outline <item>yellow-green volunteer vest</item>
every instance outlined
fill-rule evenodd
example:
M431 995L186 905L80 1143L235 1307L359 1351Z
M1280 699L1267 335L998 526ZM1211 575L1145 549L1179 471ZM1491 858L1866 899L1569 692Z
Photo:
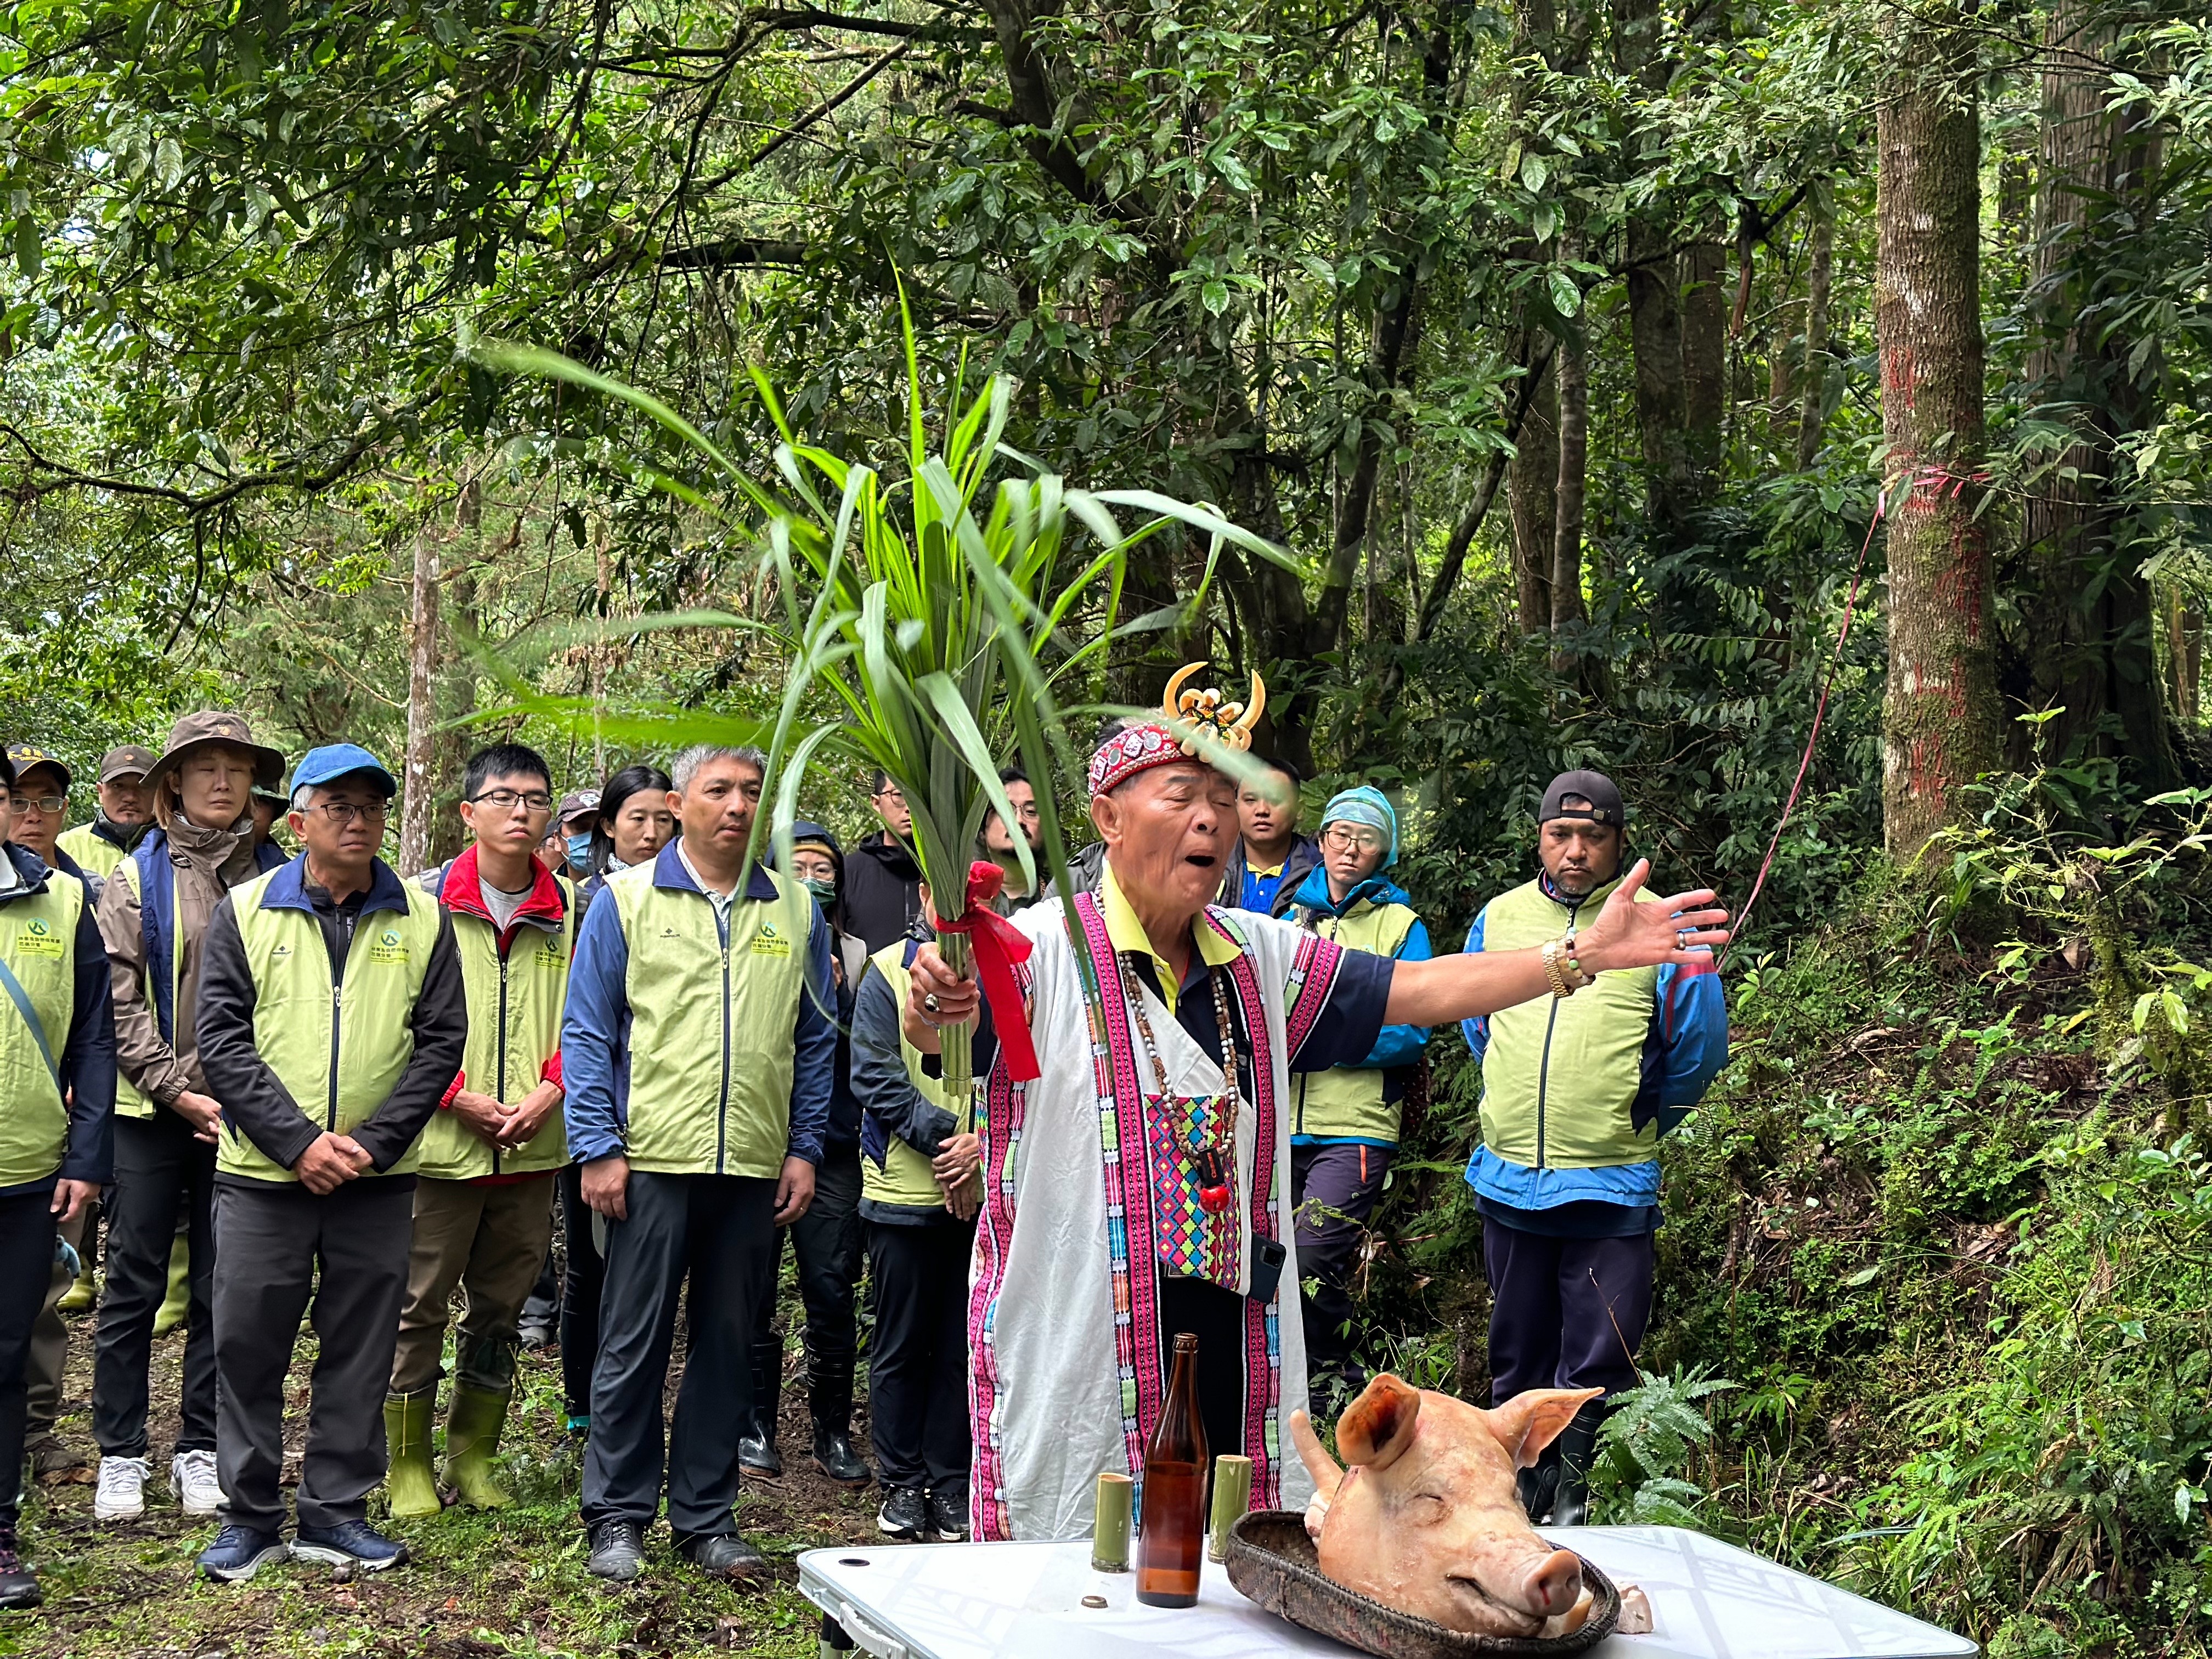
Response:
M58 1065L70 1037L75 1004L75 939L87 895L82 881L52 871L43 892L0 903L0 955L28 998L52 1057ZM68 1120L60 1089L13 998L0 992L0 1187L44 1180L59 1170L67 1147Z
M1637 1132L1631 1115L1641 1079L1641 1057L1655 1006L1658 969L1607 970L1569 998L1540 997L1489 1016L1480 1118L1484 1144L1500 1158L1524 1167L1594 1168L1642 1162L1656 1156L1657 1122ZM1483 949L1502 951L1534 947L1563 934L1571 917L1584 927L1595 920L1612 887L1601 888L1572 913L1532 881L1495 899L1485 909ZM1638 895L1638 902L1655 902L1648 890Z
M565 909L557 932L524 921L518 925L507 958L500 957L497 931L488 920L464 912L451 911L468 1009L468 1033L463 1065L464 1087L515 1105L538 1086L544 1065L558 1050L575 930L576 904L573 884L556 875ZM421 1176L465 1181L489 1175L533 1173L557 1169L568 1162L564 1116L557 1105L532 1139L514 1151L496 1151L446 1109L434 1114L418 1142Z
M325 1131L343 1133L374 1115L401 1079L415 1051L410 1022L441 925L437 902L411 882L401 884L409 910L367 912L359 918L338 988L331 985L329 957L319 918L308 909L262 908L267 887L289 865L231 891L243 951L255 987L254 1037L256 1050L309 1120ZM236 1128L226 1123L220 1139L217 1169L223 1173L270 1182L295 1182L295 1172L276 1164ZM386 1172L413 1173L420 1155L420 1139Z
M122 1066L118 1059L116 1079L116 1112L118 1116L145 1120L154 1116L154 1103L136 1087ZM106 878L125 882L143 906L144 895L136 893L138 866L135 859L125 855ZM159 966L170 975L172 1008L178 1006L174 993L180 966L181 929L172 927L171 962ZM158 965L148 961L142 973L142 995L149 1018L158 1021L158 1006L152 988L152 980ZM99 844L114 851L111 843L100 840ZM163 859L163 866L171 870L173 881L173 868ZM92 867L81 857L78 861L88 870Z
M106 837L97 835L93 825L88 823L66 830L56 839L59 851L70 856L87 873L105 881L131 856Z
M617 873L608 880L600 902L614 902L628 950L626 990L630 1012L626 1157L632 1168L656 1173L779 1176L788 1149L790 1097L795 1071L795 1031L815 908L805 889L762 866L777 891L774 901L738 897L729 908L726 939L712 902L702 892L653 885L657 860Z
M861 1160L862 1198L874 1203L914 1208L944 1208L944 1194L934 1178L931 1160L905 1141L894 1136L888 1139L883 1168L864 1154ZM899 1046L909 1079L926 1101L952 1112L963 1133L972 1127L969 1121L972 1109L967 1111L950 1096L941 1079L930 1078L924 1070L921 1053L906 1040L902 1030ZM883 975L892 991L895 1006L904 1009L911 975L902 962L908 942L901 939L870 957L871 966Z
M1338 1066L1322 1072L1300 1074L1297 1077L1291 1133L1317 1137L1381 1141L1395 1146L1401 1133L1401 1105L1384 1098L1385 1076L1381 1069ZM1341 918L1316 913L1313 922L1315 932L1342 946L1393 957L1419 918L1410 907L1395 902L1379 905L1363 900Z

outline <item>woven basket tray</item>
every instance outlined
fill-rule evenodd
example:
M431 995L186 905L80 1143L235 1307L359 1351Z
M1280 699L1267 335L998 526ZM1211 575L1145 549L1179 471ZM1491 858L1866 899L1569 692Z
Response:
M1292 1622L1384 1659L1464 1659L1468 1656L1515 1656L1516 1659L1542 1659L1583 1653L1614 1632L1620 1606L1618 1590L1604 1572L1585 1559L1582 1572L1595 1600L1591 1614L1578 1632L1558 1638L1512 1638L1463 1633L1393 1609L1326 1578L1318 1569L1316 1551L1298 1512L1276 1510L1249 1512L1234 1523L1224 1564L1233 1587L1249 1600Z

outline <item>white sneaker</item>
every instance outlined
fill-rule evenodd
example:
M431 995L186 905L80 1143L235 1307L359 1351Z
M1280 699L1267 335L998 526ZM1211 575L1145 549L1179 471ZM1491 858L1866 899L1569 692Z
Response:
M218 1480L216 1454L205 1449L179 1452L173 1460L171 1474L172 1486L187 1517L212 1517L225 1499Z
M105 1522L136 1520L144 1513L144 1486L149 1474L149 1460L145 1457L104 1456L100 1460L94 1514L96 1520Z

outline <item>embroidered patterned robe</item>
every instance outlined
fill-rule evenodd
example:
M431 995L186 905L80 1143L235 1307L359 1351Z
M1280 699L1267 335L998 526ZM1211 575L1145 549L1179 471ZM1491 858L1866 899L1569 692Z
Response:
M1078 901L1089 946L1102 966L1103 1008L1090 1006L1060 906L1040 903L1014 919L1036 945L1024 976L1042 1077L1016 1085L993 1063L983 1117L985 1195L971 1271L969 1329L972 1534L979 1540L1078 1539L1090 1535L1097 1474L1111 1469L1140 1478L1143 1443L1157 1420L1164 1387L1157 1335L1159 1226L1175 1224L1146 1170L1144 1097L1158 1086L1123 989L1143 999L1173 1093L1210 1097L1224 1089L1218 1048L1195 1043L1140 976L1117 975L1099 907L1086 895ZM1243 1302L1245 1450L1254 1458L1253 1508L1304 1507L1311 1483L1288 1443L1288 1415L1307 1405L1306 1370L1291 1211L1288 1067L1341 989L1356 991L1360 1010L1330 1022L1342 1042L1371 1044L1387 993L1387 963L1346 972L1346 952L1285 922L1246 912L1209 909L1199 923L1242 946L1225 974L1251 1048L1235 1126L1235 1288L1249 1286L1255 1233L1280 1241L1287 1254L1273 1299Z

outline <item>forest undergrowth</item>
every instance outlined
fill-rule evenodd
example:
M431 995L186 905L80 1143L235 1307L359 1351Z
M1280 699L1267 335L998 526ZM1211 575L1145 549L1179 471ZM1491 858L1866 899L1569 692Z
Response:
M1978 826L1941 841L1917 872L1870 871L1826 921L1730 964L1733 1062L1686 1126L1668 1142L1658 1307L1640 1357L1648 1381L1609 1421L1598 1483L1601 1520L1692 1524L1984 1642L1993 1659L2212 1654L2212 1543L2205 1513L2212 1452L2212 975L2203 792L2181 792L2120 824L2077 812L2059 769L2045 769L1993 792ZM1437 1103L1379 1219L1366 1267L1366 1304L1393 1327L1379 1353L1426 1385L1486 1398L1479 1222L1459 1175L1475 1133L1477 1081L1454 1036L1438 1038Z

